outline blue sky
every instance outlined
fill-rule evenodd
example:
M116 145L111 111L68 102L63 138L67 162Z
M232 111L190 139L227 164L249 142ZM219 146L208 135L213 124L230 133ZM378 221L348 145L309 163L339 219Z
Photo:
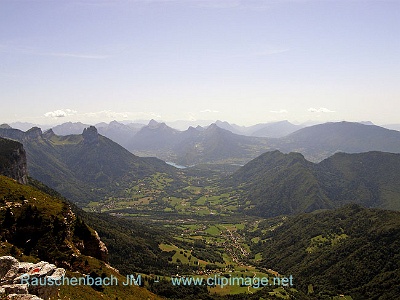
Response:
M93 124L101 121L146 119L173 120L223 120L243 125L287 119L292 122L345 120L352 121L372 121L378 124L399 123L400 91L400 1L326 0L315 1L309 0L206 0L91 0L47 1L1 0L0 5L0 97L1 101L0 122L22 121L43 124L77 121Z

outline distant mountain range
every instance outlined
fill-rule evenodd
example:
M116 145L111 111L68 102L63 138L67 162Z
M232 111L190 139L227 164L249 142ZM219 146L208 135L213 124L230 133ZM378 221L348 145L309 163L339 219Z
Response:
M271 147L275 147L283 152L298 152L303 154L307 159L317 162L322 160L332 155L337 152L356 153L371 151L379 151L396 153L400 153L400 131L391 130L375 125L366 125L358 123L346 122L336 122L334 123L326 123L312 126L301 129L289 135L277 140Z
M191 127L185 131L179 131L168 126L164 123L159 123L152 120L148 125L143 127L131 139L127 149L140 156L155 156L165 160L184 165L192 165L202 163L231 163L244 164L262 153L270 150L277 149L285 153L294 152L302 153L308 160L318 162L338 152L357 153L371 151L378 151L400 153L400 132L383 128L375 125L346 122L326 123L302 128L292 133L279 138L253 137L241 135L220 127L221 126L237 131L238 129L226 123L212 124L206 128L202 127L195 128ZM294 129L290 123L284 122L271 124L267 127L255 128L256 132L264 132L269 130L270 134L275 130L283 132L285 128Z
M395 210L400 210L400 154L377 152L371 152L356 154L338 153L317 164L308 161L299 153L284 154L278 151L274 151L263 154L242 167L225 182L225 186L229 186L235 189L239 188L242 192L242 211L266 217L316 211L315 210L336 208L349 203L356 203L368 207L376 207Z
M287 121L254 125L249 127L240 126L220 121L204 127L190 127L186 130L182 131L173 128L163 123L152 120L146 125L135 123L124 124L114 121L108 124L100 123L96 125L99 133L109 138L135 154L142 156L153 156L182 165L191 165L201 163L219 163L228 162L242 164L246 162L267 150L265 139L248 138L243 136L262 137L281 137L293 132L303 126L291 124ZM78 134L90 125L85 124L67 122L51 129L58 135ZM218 142L225 142L224 148L217 146Z
M126 187L130 185L132 181L137 180L158 172L165 172L169 174L174 174L175 168L156 158L141 158L134 155L116 143L98 133L95 127L89 127L84 129L83 133L78 135L58 136L51 129L42 134L41 129L36 127L24 132L16 129L0 128L0 136L16 140L22 143L27 153L28 161L28 171L31 176L43 182L50 187L55 189L69 199L79 204L97 200L109 196L116 196L121 195Z
M51 128L53 132L57 135L63 135L81 134L85 128L87 128L91 126L88 124L84 124L80 122L74 122L76 123L71 122L67 122L62 124L61 124Z
M95 125L96 128L100 134L112 140L117 143L126 148L128 147L133 136L138 132L141 127L145 126L144 124L134 123L124 124L116 121L113 121L109 123L99 123ZM78 134L82 133L84 129L89 127L90 125L79 122L74 123L70 122L55 126L52 129L55 134L63 136L66 135Z
M309 161L318 162L338 152L357 153L371 151L378 151L400 153L400 132L374 125L370 122L355 123L351 122L333 122L304 127L292 124L288 121L260 124L248 127L244 127L220 121L205 127L190 127L182 132L163 123L152 120L146 125L135 123L124 124L114 121L108 124L104 123L97 124L97 131L138 156L153 156L180 165L189 166L199 164L236 164L243 165L265 152L277 149L284 153L295 152L302 153ZM58 135L78 134L90 125L79 123L65 123L53 128L53 132ZM2 125L3 129L7 129L7 125Z
M279 138L285 136L298 130L302 128L307 127L302 125L295 125L286 120L282 121L274 122L258 124L249 127L234 125L236 124L229 124L228 122L216 121L215 124L221 128L225 129L237 134L243 135L260 137Z
M179 131L168 126L164 123L159 123L153 120L148 125L143 127L133 137L127 149L140 156L155 156L166 161L171 161L180 165L193 165L201 163L233 163L242 164L259 155L268 149L267 140L264 138L252 137L235 134L227 130L220 128L215 123L205 128L199 126L195 128L190 126L186 131Z
M104 123L96 124L95 126L100 134L110 139L119 144L125 148L128 147L133 137L141 128L145 126L144 124L136 123L123 124L115 121L108 123Z

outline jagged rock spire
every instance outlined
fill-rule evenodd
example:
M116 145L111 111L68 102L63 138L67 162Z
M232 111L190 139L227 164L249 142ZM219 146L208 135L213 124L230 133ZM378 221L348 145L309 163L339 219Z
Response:
M89 144L93 144L98 142L99 136L98 132L96 128L97 127L91 126L89 127L84 129L82 135L84 139L84 142Z

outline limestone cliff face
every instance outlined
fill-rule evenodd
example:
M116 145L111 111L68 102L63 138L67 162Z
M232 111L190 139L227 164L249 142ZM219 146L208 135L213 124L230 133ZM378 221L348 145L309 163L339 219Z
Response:
M82 254L94 257L105 262L108 262L108 250L105 244L101 240L97 232L85 224L86 223L78 218L75 223L74 232L75 237L79 238L79 242L75 244L77 248Z
M21 143L14 141L0 138L0 174L5 176L10 177L18 181L19 183L26 184L28 175L27 172L27 164L26 153Z
M105 244L101 240L97 232L88 226L73 213L69 206L64 215L66 234L67 239L73 242L69 245L75 254L81 254L93 257L108 263L108 250ZM69 269L68 264L69 263L63 262L63 266Z
M87 236L85 238L81 243L77 244L77 248L81 251L82 254L94 257L105 262L108 262L108 250L106 246L101 240L97 232L95 231L91 231L91 233Z

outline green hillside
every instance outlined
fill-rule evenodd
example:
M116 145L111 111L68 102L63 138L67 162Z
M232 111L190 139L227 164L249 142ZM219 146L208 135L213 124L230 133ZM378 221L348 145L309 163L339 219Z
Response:
M398 183L400 182L400 154L377 152L368 152L366 153L352 154L338 153L318 164L317 169L321 184L328 197L338 205L351 202L360 204L366 207L376 207L393 210L400 210L400 187Z
M81 277L85 274L90 274L94 277L116 275L121 281L125 278L108 266L104 260L107 259L107 251L101 248L101 244L93 230L86 225L84 221L73 213L69 204L63 200L30 186L20 184L5 176L0 176L0 237L1 243L0 256L11 255L23 261L37 262L41 260L47 261L67 270L67 276ZM124 299L157 299L157 297L146 290L133 285L126 287L120 286L105 287L101 289L88 286L84 286L78 289L67 286L61 286L60 296L64 299L72 298L77 299L115 299L115 294Z
M64 262L70 264L73 253L79 252L78 248L75 244L81 239L74 232L78 221L67 203L42 192L32 187L20 184L9 178L4 176L0 176L0 220L2 221L1 232L2 240L6 240L17 248L13 249L17 253L22 253L50 261Z
M112 216L105 214L86 213L78 209L77 213L87 224L96 229L103 242L106 244L109 251L109 260L112 265L121 271L122 274L131 274L135 272L140 272L148 274L172 274L176 270L176 266L169 263L169 259L171 255L165 255L159 247L160 243L172 241L172 233L161 227L161 228L150 224Z
M400 180L400 154L395 154L379 152L371 152L356 154L350 154L338 153L318 164L309 162L299 153L284 154L278 151L273 151L262 155L245 165L224 182L225 186L234 189L238 189L243 203L242 211L267 217L271 217L283 214L292 214L339 207L348 203L357 203L367 207L376 207L395 210L400 210L400 188L398 184Z
M284 154L278 151L272 151L264 154L253 160L241 168L228 179L224 184L234 189L238 187L242 196L241 198L243 203L242 208L246 213L256 214L268 217L276 216L282 214L291 214L303 212L310 212L317 209L326 208L334 208L333 204L320 187L320 184L314 170L314 164L305 160L301 154L296 153Z
M282 219L268 220L260 222L256 231L247 234L249 239L253 236L259 237L260 241L252 246L252 251L261 254L262 258L259 265L265 268L270 268L284 274L292 274L296 284L296 288L309 294L310 299L327 299L331 296L340 294L351 295L353 299L397 299L400 295L400 212L363 208L357 205L349 205L339 209L311 214L305 214Z

